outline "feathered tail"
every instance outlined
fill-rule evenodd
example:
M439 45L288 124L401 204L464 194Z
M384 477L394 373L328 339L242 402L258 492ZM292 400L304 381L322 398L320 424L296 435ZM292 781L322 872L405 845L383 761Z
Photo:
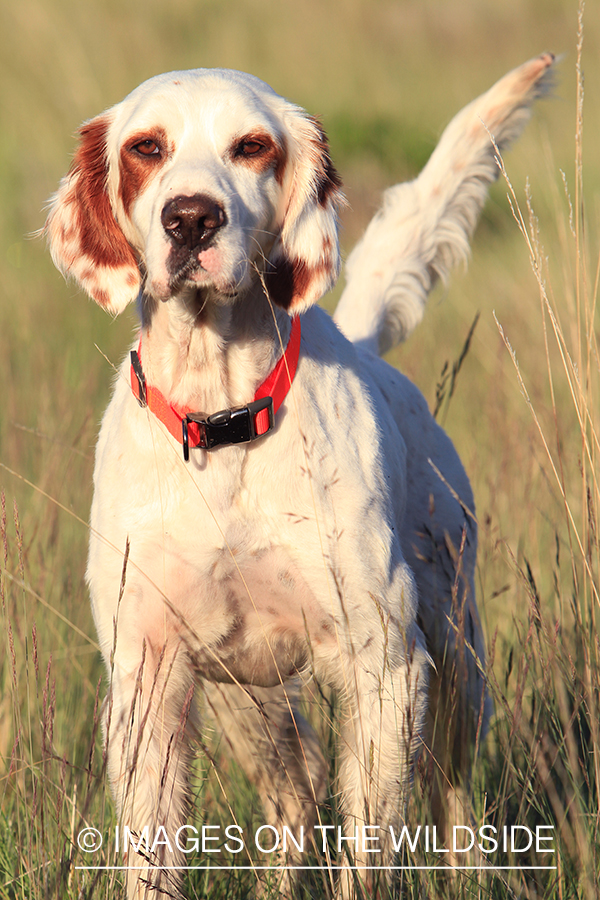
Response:
M488 186L499 176L496 146L500 151L519 136L529 118L533 102L549 90L554 55L545 53L508 73L488 91L468 105L450 122L426 166L415 181L396 185L385 192L383 204L345 264L347 285L337 307L335 319L343 332L353 341L381 354L406 338L422 318L427 297L438 278L445 281L453 265L469 256L469 241L486 198Z

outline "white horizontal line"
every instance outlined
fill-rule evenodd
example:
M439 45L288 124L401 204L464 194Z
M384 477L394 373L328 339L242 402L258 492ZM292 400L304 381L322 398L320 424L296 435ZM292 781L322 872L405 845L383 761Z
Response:
M558 866L461 866L439 865L409 866L341 866L324 864L317 866L278 866L240 865L218 866L213 865L199 866L150 866L153 869L161 871L189 871L193 870L212 871L238 870L243 871L283 871L292 870L297 871L320 870L324 869L339 871L401 871L424 870L487 871L520 871L541 870L556 871ZM145 871L148 866L116 866L74 866L78 870L86 870L101 871L106 870Z

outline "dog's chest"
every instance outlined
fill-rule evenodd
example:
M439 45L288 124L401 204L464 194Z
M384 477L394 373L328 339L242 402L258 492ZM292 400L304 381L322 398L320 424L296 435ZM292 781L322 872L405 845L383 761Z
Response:
M335 637L334 617L324 609L301 571L284 549L275 547L252 552L236 552L235 546L216 552L208 569L200 568L176 554L167 565L166 592L172 606L171 629L183 638L192 663L199 675L214 681L271 686L309 666L312 653L320 653ZM160 614L146 619L150 643L160 642L164 633L164 617Z
M272 686L310 664L310 647L317 649L331 640L334 629L332 619L320 606L302 573L282 548L272 548L251 556L236 558L226 552L214 565L211 589L222 617L222 638L212 647L198 645L193 655L194 663L201 675L217 681L237 680L242 683Z
M107 537L113 547L122 547L129 539L130 552L125 595L117 611L122 564L115 565L114 554L104 541L92 539L89 573L95 619L104 647L113 642L113 619L118 613L121 630L143 639L157 651L168 642L181 640L198 674L209 679L269 686L312 665L314 655L335 656L340 610L336 608L317 521L326 523L325 534L334 533L336 524L326 521L320 469L309 478L299 442L288 441L284 431L268 437L269 444L249 450L225 447L213 454L195 455L186 467L169 447L169 454L150 456L147 447L160 447L158 434L137 450L149 457L144 467L121 469L132 453L119 453L118 441L103 440L92 519L94 532ZM120 488L108 500L107 482ZM105 583L110 569L111 585ZM110 605L105 596L116 598Z

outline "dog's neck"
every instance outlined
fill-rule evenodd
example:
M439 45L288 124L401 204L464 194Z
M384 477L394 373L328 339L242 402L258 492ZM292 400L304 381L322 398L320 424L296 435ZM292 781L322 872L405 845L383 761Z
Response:
M289 317L280 309L272 306L262 291L251 292L239 300L225 302L191 291L160 303L145 297L142 302L142 364L147 382L159 389L171 403L209 414L219 409L244 405L252 399L257 387L268 375L287 343L290 329Z

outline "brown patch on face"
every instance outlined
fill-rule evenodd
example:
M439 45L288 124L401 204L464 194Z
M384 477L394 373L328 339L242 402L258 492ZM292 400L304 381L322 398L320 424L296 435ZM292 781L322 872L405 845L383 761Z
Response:
M84 125L80 131L81 141L75 155L71 172L73 180L71 203L75 206L75 225L79 235L81 251L97 266L116 268L136 265L135 257L114 217L107 191L108 168L106 142L109 123L108 118L100 117Z
M333 164L331 159L328 140L319 120L313 117L309 117L314 125L319 138L314 143L318 153L318 160L315 170L315 184L318 202L321 207L325 207L331 198L335 197L342 187L342 179Z
M229 150L229 156L234 163L242 164L258 173L266 172L270 167L274 169L275 178L280 185L282 184L287 156L285 145L281 139L275 139L270 135L264 132L251 132L233 141Z
M173 147L169 144L165 131L160 126L130 136L121 148L119 164L120 174L119 194L125 213L129 216L134 201L139 196L146 186L173 153Z

